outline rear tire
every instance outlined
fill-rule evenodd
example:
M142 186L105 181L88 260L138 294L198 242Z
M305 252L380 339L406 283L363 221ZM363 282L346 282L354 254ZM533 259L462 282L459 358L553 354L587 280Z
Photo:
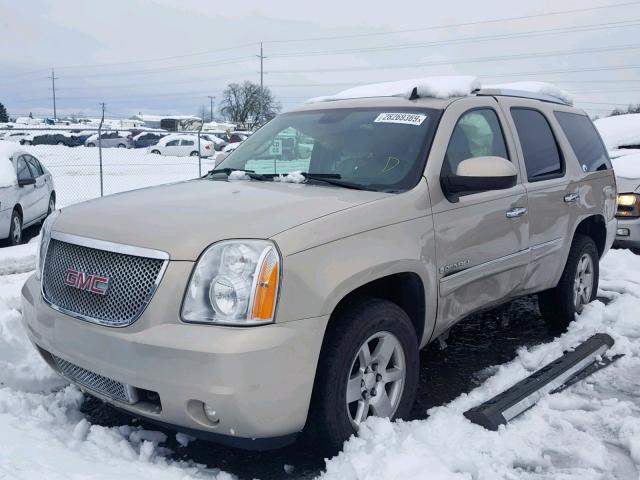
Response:
M89 143L88 142L87 147L94 147L96 146L95 143L91 143L93 142Z
M126 148L126 145L121 143L122 144L119 144L118 143L117 148Z
M599 255L595 243L591 237L579 234L574 237L563 273L556 287L538 294L538 305L543 318L554 331L564 331L574 319L576 314L581 313L585 305L596 299L599 277Z
M319 440L321 447L329 453L336 453L348 438L357 431L358 425L371 415L388 417L394 419L407 417L414 403L418 383L419 355L416 332L407 314L396 304L381 299L365 298L345 308L336 314L326 334L318 364L309 421L309 429L314 440Z

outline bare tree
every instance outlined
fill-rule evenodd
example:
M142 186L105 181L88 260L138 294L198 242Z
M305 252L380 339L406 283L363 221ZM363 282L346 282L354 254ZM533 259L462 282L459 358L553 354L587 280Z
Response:
M249 128L262 124L274 117L280 110L281 106L275 99L270 90L266 87L261 88L258 84L247 81L241 83L232 83L228 85L227 89L223 92L220 111L227 120L243 124Z

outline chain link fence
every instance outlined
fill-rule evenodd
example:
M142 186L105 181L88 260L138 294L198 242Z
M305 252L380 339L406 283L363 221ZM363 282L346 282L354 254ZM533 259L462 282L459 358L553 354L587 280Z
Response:
M104 129L20 128L0 128L0 144L12 142L39 160L51 173L55 183L58 205L63 206L106 195L149 186L196 178L215 167L216 150L222 147L220 139L204 131L191 131L173 132L133 129Z

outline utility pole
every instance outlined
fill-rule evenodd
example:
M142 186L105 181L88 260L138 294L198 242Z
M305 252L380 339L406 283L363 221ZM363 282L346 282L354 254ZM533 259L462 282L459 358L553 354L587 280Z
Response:
M258 121L259 123L263 113L263 100L264 96L263 91L263 77L264 73L263 66L263 61L266 57L263 54L263 44L264 43L260 42L260 54L258 57L260 60L260 91L259 102Z
M213 122L214 114L213 116L214 108L214 101L216 97L214 96L208 96L208 97L210 100L210 121Z
M57 78L54 73L54 69L52 67L52 72L51 77L49 77L52 81L53 102L53 114L54 122L57 118L56 101L55 81Z
M102 129L104 121L105 103L101 103L102 114L101 119L98 130L98 140L99 162L99 168L100 190L100 196L102 197L104 194L103 170L102 149L101 143Z

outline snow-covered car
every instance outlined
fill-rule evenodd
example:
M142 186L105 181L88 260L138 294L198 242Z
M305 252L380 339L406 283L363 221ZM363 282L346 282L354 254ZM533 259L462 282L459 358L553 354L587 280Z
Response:
M615 247L629 248L636 253L640 254L640 114L625 114L598 119L594 122L609 152L616 177L618 191L617 212L618 225L616 230Z
M23 229L43 220L55 209L56 195L52 175L34 156L16 146L4 143L0 145L0 238L10 245L16 245L21 243Z
M87 147L95 147L99 145L103 148L133 148L133 141L128 137L128 133L121 133L116 131L114 132L110 132L102 133L99 141L97 133L87 138L84 144Z
M231 143L222 148L222 150L216 154L215 161L216 165L220 163L228 157L241 143L239 142L237 143Z
M12 132L5 135L2 140L21 144L22 145L31 145L33 138L33 133L20 131L21 132Z
M31 141L32 145L56 145L63 146L74 147L82 145L82 142L76 137L67 133L54 132L56 133L48 133L41 135L35 135Z
M194 135L170 135L163 138L156 144L147 148L147 153L169 156L198 156L198 137ZM200 138L200 157L208 157L214 155L214 143Z
M158 132L151 132L143 131L132 137L133 145L134 148L145 148L157 144L160 139L167 135L166 133Z
M202 133L200 136L206 140L210 141L214 143L214 149L217 151L221 151L228 143L224 140L218 136L210 133Z

